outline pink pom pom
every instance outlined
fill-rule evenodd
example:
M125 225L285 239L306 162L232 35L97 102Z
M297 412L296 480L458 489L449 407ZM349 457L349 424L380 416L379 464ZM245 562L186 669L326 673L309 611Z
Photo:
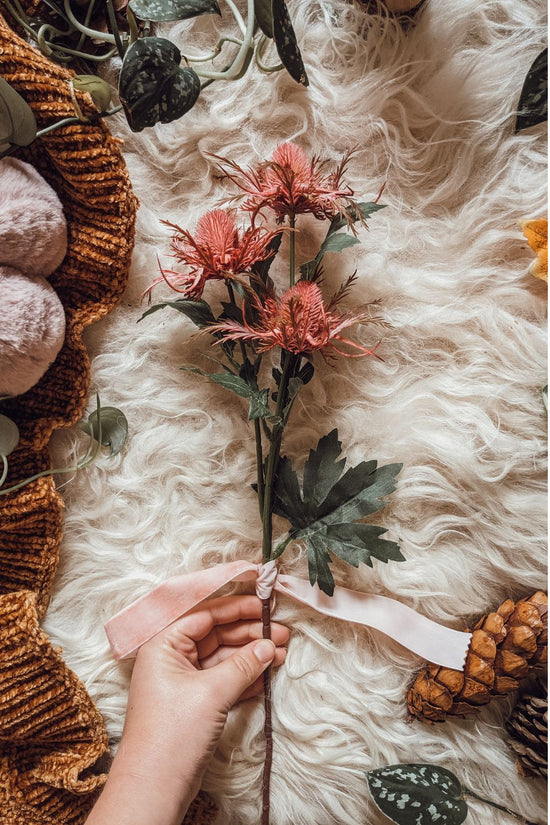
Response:
M19 271L29 275L49 276L61 263L67 251L67 226L61 203L56 193L34 168L29 164L14 158L0 159L0 265L16 267Z
M0 328L0 397L19 395L31 388L41 377L55 359L63 344L65 328L65 315L63 306L56 293L43 277L30 278L13 268L0 266L0 306L2 310L2 324Z

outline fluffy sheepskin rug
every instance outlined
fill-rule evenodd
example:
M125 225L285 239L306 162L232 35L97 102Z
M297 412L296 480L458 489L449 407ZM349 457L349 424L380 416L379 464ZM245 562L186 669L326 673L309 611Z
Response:
M204 340L184 317L168 308L140 322L140 295L158 273L157 255L169 265L169 235L162 218L193 230L199 217L228 196L209 153L222 154L245 166L270 157L276 144L289 140L336 163L348 149L355 148L347 179L363 200L374 199L385 181L384 209L372 217L359 245L325 259L327 295L356 268L357 282L347 307L380 297L387 322L379 352L385 361L339 359L336 368L316 360L316 375L295 406L282 450L300 467L319 437L337 426L350 465L375 457L381 463L404 462L397 489L377 520L400 545L407 561L354 569L334 560L336 583L397 599L435 620L459 629L507 597L519 598L545 586L546 500L545 478L546 416L540 392L546 381L546 287L526 273L532 258L517 221L545 215L546 151L543 129L513 135L514 115L525 74L546 40L543 0L429 0L415 26L405 32L398 23L345 0L290 0L289 6L311 84L305 90L284 73L266 76L252 69L243 81L209 86L191 112L178 122L132 135L123 119L109 121L124 143L124 152L141 206L132 274L123 305L88 333L94 393L127 413L131 435L122 456L106 458L61 486L66 502L65 535L57 584L44 625L103 712L115 748L122 728L131 664L113 662L102 625L114 613L173 574L240 558L258 561L260 527L252 484L255 473L254 441L244 401L180 367L185 364L208 368ZM431 727L408 721L404 694L421 660L379 633L323 618L281 596L274 615L292 628L287 661L273 682L275 744L272 791L272 825L376 825L386 821L370 800L363 771L398 762L423 761L445 765L474 790L543 823L546 791L540 782L518 777L503 725L513 699L495 700L476 717ZM204 784L220 804L219 825L258 825L263 757L263 706L255 699L235 710ZM230 14L167 26L165 30L187 53L207 50L219 30L230 31ZM299 260L307 260L323 238L326 226L308 217L298 241ZM472 800L471 825L506 825L514 819ZM85 445L76 434L57 434L55 461L68 461ZM281 569L298 576L308 576L304 549L290 545ZM354 333L362 344L373 344L374 328L366 325ZM174 297L167 288L158 287L155 300Z

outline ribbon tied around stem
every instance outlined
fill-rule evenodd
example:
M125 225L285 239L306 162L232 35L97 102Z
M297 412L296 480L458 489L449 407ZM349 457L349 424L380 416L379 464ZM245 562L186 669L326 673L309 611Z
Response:
M116 660L134 657L139 648L158 633L210 597L227 583L254 580L258 597L263 600L269 599L273 591L287 596L312 608L319 613L341 620L360 624L382 632L414 653L435 664L457 670L463 669L471 638L471 633L454 630L429 619L395 599L355 591L336 585L333 596L328 596L305 580L278 572L277 562L273 560L264 564L255 564L245 561L228 562L194 572L174 576L112 617L104 627Z

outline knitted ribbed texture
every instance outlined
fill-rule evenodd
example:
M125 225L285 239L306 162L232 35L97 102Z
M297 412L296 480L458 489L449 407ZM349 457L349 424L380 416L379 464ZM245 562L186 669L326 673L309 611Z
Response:
M38 624L47 607L61 543L63 502L51 477L42 478L0 499L0 822L4 825L82 825L105 778L96 760L108 753L107 736L102 718L82 685L53 648ZM63 127L16 154L34 165L61 197L68 225L68 254L60 267L49 279L65 307L67 336L60 354L41 380L24 395L0 403L0 412L12 418L20 428L21 442L9 459L8 486L51 467L48 446L53 429L74 425L82 415L89 389L89 363L82 339L83 328L106 315L118 302L126 284L133 245L136 202L118 144L101 122ZM16 35L0 15L0 74L22 95L34 111L39 129L74 115L68 83L70 73L48 60ZM209 797L199 796L186 817L185 825L209 825L216 811ZM79 93L79 103L84 113L94 112L90 98ZM39 0L22 4L31 13L38 8Z

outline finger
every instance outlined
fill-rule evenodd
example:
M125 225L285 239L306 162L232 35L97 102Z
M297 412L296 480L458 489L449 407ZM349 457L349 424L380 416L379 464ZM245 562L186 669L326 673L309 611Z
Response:
M243 621L224 625L216 625L207 636L197 643L198 655L201 660L211 655L217 647L226 646L242 646L263 636L263 627L261 622L247 621ZM290 634L288 628L278 623L270 623L271 638L277 646L287 644Z
M211 668L203 672L203 676L210 682L211 688L218 701L228 709L236 702L245 691L253 685L273 660L277 649L271 640L262 639L251 643L233 653L230 657Z
M227 646L220 646L210 655L200 660L200 667L204 670L211 668L231 657L236 652L235 647ZM279 646L276 650L275 656L272 662L272 666L279 667L285 660L287 652L286 648Z
M216 626L236 622L242 620L252 620L261 618L262 612L262 603L256 595L236 595L216 598L204 602L197 606L194 610L177 620L169 628L175 639L180 633L196 641L203 639Z

